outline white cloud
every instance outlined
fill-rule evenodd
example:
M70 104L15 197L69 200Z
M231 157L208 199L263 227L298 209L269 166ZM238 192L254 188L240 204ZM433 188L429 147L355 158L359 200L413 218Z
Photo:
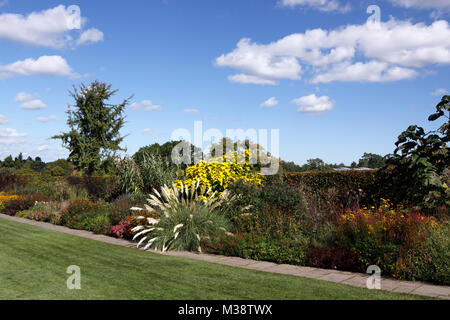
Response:
M0 124L6 124L10 122L8 118L5 116L0 114Z
M25 133L18 133L16 129L8 128L0 128L0 144L9 145L17 144L21 144L25 142L22 138L28 135Z
M40 56L37 60L30 58L12 63L7 65L0 66L0 78L7 78L19 75L26 76L42 75L49 76L73 76L74 74L71 68L68 64L66 60L60 56Z
M33 110L44 109L47 107L45 103L38 99L34 99L34 97L38 95L34 95L24 92L19 92L14 99L15 102L20 103L20 108L28 110Z
M388 0L394 5L403 7L408 8L415 8L436 9L450 9L450 2L447 0L425 0L427 1L421 0Z
M38 99L34 99L34 100L27 101L21 104L20 107L20 108L28 110L34 110L45 109L47 106L42 101Z
M49 145L45 144L46 145L42 145L37 148L37 151L41 152L43 151L47 151L51 149L51 147Z
M96 43L104 40L104 34L100 30L93 28L92 28L83 32L77 41L77 45L79 45L91 42L92 43Z
M53 8L37 12L33 12L27 15L6 13L0 14L0 37L7 40L31 45L48 47L53 48L61 48L75 44L71 32L73 29L81 29L82 25L87 19L70 10L63 5L60 5ZM99 35L98 31L95 35L91 30L85 37L96 39Z
M149 128L147 128L143 130L143 133L148 135L152 134L152 130Z
M272 107L277 106L279 103L275 97L271 97L260 105L262 107L270 107L268 108Z
M431 93L431 95L436 96L446 95L449 92L445 89L437 89Z
M35 119L39 122L46 123L53 120L55 121L59 120L57 116L51 115L53 116L43 117L38 117Z
M184 109L183 111L184 113L193 114L197 114L201 112L197 109Z
M257 44L246 38L240 40L234 50L217 58L216 65L222 67L229 67L241 72L229 77L230 81L243 83L264 84L277 84L279 80L286 79L296 80L300 79L304 69L318 82L318 78L327 81L334 81L342 79L350 79L342 81L370 81L374 82L395 81L412 78L418 74L418 69L437 64L446 65L450 64L450 27L448 22L444 20L436 21L429 25L392 19L377 25L370 24L350 25L332 30L316 29L308 30L303 33L292 34L273 42L266 44ZM333 70L345 71L346 76L333 75ZM372 75L364 70L375 70L376 74Z
M236 74L238 75L229 76L228 79L231 82L239 83L244 84L249 84L268 85L273 85L277 84L277 81L266 79L261 78L257 76L248 75L244 74Z
M28 93L24 92L19 92L14 99L14 101L19 103L28 101L32 100L34 96Z
M351 8L349 4L343 5L337 0L280 0L279 3L282 6L294 7L297 6L308 7L322 11L329 12L331 11L348 12Z
M372 61L367 63L363 63L359 62L354 64L344 63L335 66L329 70L316 76L312 79L312 83L327 83L335 81L350 82L390 82L414 78L417 74L417 72L411 69L397 67L393 67L384 62Z
M162 107L159 105L154 105L152 101L150 100L143 100L142 102L138 103L136 102L130 105L131 109L136 111L139 110L144 109L145 111L162 110Z
M284 79L300 79L301 67L296 58L292 56L275 55L265 48L268 48L262 45L252 44L250 39L241 39L237 45L237 48L232 52L221 56L216 59L216 66L229 67L243 71L243 74L234 75L229 79L234 82L264 84L275 84L277 80Z
M319 114L325 111L332 110L335 102L331 101L328 96L324 96L318 97L314 94L310 94L312 95L305 96L295 99L294 98L291 102L297 106L299 112L306 113L315 114Z

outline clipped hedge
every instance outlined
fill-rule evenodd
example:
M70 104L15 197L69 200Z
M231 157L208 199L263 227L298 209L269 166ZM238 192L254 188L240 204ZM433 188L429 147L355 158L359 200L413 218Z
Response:
M118 188L118 183L116 177L110 176L103 177L89 176L70 176L65 178L69 184L78 188L83 188L87 190L90 196L97 199L101 198L103 199L107 199L114 195L114 194Z
M32 183L36 184L40 182L53 182L64 181L74 187L87 190L91 198L96 199L106 199L114 195L118 186L117 181L115 177L76 176L60 177L36 174L32 175L27 174L25 175L6 173L8 174L0 174L0 191L8 191L14 189L14 187L25 186Z
M366 170L362 171L352 170L350 171L321 171L303 172L289 173L285 174L284 179L286 183L293 187L301 188L305 187L324 199L326 198L330 189L334 189L336 199L344 200L354 196L358 196L362 203L367 204L378 203L381 198L389 198L389 192L384 187L385 172L377 170Z

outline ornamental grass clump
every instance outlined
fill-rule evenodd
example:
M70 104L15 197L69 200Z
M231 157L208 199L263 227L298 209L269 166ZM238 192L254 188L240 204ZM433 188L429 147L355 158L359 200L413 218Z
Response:
M145 204L145 209L156 214L157 218L145 218L143 215L135 219L146 219L148 224L138 226L132 229L135 234L133 240L139 240L138 247L145 243L144 249L152 248L164 252L170 250L178 250L197 251L201 252L201 241L208 238L218 236L227 233L230 228L230 224L224 215L220 212L219 208L228 198L228 191L225 190L218 198L215 191L213 193L210 187L207 191L205 186L199 186L199 181L189 187L181 184L179 191L175 185L171 188L165 186L161 189L161 193L155 190L148 200L150 205ZM132 210L141 211L144 209L140 208L132 208Z

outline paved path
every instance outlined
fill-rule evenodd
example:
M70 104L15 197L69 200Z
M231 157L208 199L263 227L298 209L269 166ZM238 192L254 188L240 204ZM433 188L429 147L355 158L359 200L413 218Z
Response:
M200 254L188 252L168 252L163 255L180 257L242 268L274 273L296 276L339 283L362 288L366 288L366 283L369 275L334 270L305 267L281 264L281 265L269 262L244 259L237 257L233 257L205 254ZM382 278L381 285L382 290L404 293L414 294L450 300L450 287L433 285L422 282L403 281L386 278ZM0 214L0 218L22 223L41 227L46 229L81 237L116 245L135 248L136 244L130 241L101 235L96 235L90 232L82 230L74 230L66 227L25 219ZM161 252L151 251L159 254L163 254Z

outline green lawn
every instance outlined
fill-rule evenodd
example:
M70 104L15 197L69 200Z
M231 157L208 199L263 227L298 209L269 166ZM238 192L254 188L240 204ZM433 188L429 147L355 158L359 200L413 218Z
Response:
M249 270L180 258L163 256L130 248L116 246L5 220L0 218L0 299L181 299L307 299L420 299L422 297L361 289L327 282ZM65 284L69 275L65 272L69 265L78 265L81 269L81 290L68 290Z

